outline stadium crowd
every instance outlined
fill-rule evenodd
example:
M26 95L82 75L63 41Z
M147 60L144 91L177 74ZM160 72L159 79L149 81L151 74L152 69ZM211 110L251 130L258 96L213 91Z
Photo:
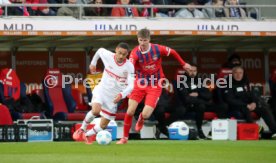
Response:
M225 8L224 5L239 5L239 0L116 0L51 0L0 0L0 4L9 4L13 3L18 4L80 4L120 4L127 5L131 4L146 5L154 4L152 5L184 5L188 8L177 9L169 8L155 8L152 10L149 8L137 8L133 7L129 8L115 7L111 8L93 7L94 6L81 8L81 16L103 16L126 17L147 17L152 15L158 17L169 17L192 18L216 18L227 17L242 18L246 17L246 13L244 9L240 8ZM77 7L68 7L64 6L60 7L50 7L42 6L38 7L34 6L30 7L21 6L19 7L8 7L7 15L12 16L72 16L78 18L80 14L80 9ZM204 5L213 6L216 8L202 8L204 9L189 7L195 5ZM5 15L5 10L3 6L0 10L0 15Z

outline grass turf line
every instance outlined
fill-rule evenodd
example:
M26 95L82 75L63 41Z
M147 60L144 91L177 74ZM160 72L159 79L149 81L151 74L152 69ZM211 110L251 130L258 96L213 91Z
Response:
M151 162L149 163L160 162L172 163L181 162L193 162L204 163L208 162L213 163L226 163L230 162L241 163L248 162L252 163L256 162L257 163L263 162L268 163L276 162L276 141L271 140L253 141L183 141L161 140L131 140L127 145L117 145L113 141L111 145L103 146L95 143L92 145L86 145L81 142L57 142L25 143L0 143L0 163L42 163L46 162L67 163L84 163L93 162L97 163L102 162L134 163L138 162L140 163Z

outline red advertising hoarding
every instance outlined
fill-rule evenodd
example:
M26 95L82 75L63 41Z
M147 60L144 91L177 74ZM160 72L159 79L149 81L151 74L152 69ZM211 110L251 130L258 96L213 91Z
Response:
M48 52L34 52L29 51L31 52L17 52L16 55L16 72L21 82L23 82L27 84L27 93L30 93L32 90L37 89L41 89L42 87L42 82L45 74L48 68L49 63Z
M6 51L0 51L0 69L7 68L11 68L11 57L10 52Z

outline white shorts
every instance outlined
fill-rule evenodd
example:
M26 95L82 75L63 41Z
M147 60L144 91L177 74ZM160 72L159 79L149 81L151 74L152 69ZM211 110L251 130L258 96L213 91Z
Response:
M91 103L97 103L101 104L102 110L100 111L100 115L105 118L111 120L115 120L117 109L117 104L113 103L113 101L115 97L108 95L107 95L104 93L103 92L99 86L96 86L93 90L93 95Z

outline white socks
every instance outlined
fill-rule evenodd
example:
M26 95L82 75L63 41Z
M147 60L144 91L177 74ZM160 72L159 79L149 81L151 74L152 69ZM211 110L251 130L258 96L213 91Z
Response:
M85 131L88 125L89 123L90 125L90 123L95 117L92 112L92 110L90 110L86 115L86 116L82 123L81 129L83 129Z
M92 129L87 132L86 132L85 136L90 136L96 134L100 131L103 130L98 123L97 125L95 125Z

